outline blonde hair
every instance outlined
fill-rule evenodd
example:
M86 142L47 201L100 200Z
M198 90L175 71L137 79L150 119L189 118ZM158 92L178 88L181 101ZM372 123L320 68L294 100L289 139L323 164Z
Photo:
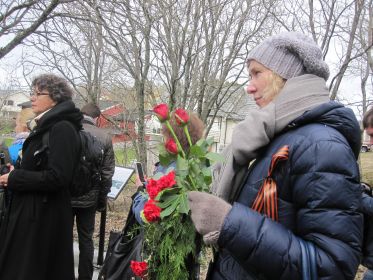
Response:
M272 71L271 72L267 77L267 82L268 82L267 86L264 90L263 98L273 100L280 92L284 86L286 82L286 80L284 79L276 73Z
M16 127L17 127L27 130L27 122L35 117L35 115L32 110L31 108L23 108L18 114L16 118Z

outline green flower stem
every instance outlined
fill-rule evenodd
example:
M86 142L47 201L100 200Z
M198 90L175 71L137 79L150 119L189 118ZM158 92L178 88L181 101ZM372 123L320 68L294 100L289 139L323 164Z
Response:
M192 190L197 190L197 187L193 179L190 175L189 173L188 176L188 177L192 184L194 189Z
M183 158L186 158L186 155L176 135L173 129L168 120L166 120L166 122L165 122L167 127L170 131L177 145L179 150L181 151Z
M192 147L192 143L189 132L186 124L185 126L184 124L183 128L184 132L187 137L188 142L190 147ZM193 179L190 175L189 173L188 175L189 179L191 182L193 186L194 190L197 190L197 187Z
M192 143L188 129L187 125L184 125L183 127L185 135L187 136L187 139L190 147L192 147L193 144Z
M181 152L184 159L186 158L186 155L175 133L173 129L168 120L165 121L166 125L170 131L178 147L178 148ZM188 173L188 177L192 185L194 190L197 190L197 187L192 177ZM185 125L184 130L184 132L185 132L189 142L190 146L192 146L191 143L190 136L188 131L186 127ZM186 128L186 131L185 129Z

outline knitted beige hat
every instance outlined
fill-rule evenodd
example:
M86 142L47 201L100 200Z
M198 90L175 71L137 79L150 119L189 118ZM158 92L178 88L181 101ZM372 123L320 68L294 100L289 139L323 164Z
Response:
M314 74L327 80L329 76L329 69L327 64L323 61L322 52L321 50L313 40L304 34L297 32L284 32L270 37L266 39L252 50L249 54L247 61L255 60L275 72L283 78L288 79L305 74Z

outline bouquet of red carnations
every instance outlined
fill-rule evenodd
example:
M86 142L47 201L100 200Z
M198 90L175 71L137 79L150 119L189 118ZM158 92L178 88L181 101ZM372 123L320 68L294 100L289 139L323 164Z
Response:
M131 265L134 274L144 279L166 280L171 279L197 279L199 271L199 255L202 245L201 238L196 231L189 215L189 208L187 197L189 191L197 191L208 192L212 179L211 164L222 159L219 155L209 151L213 140L200 139L193 145L188 129L189 114L183 109L176 109L173 115L177 124L182 127L189 143L189 150L185 152L170 123L170 114L167 104L161 104L154 107L153 111L161 122L168 128L173 137L167 140L165 144L160 146L159 153L160 165L169 167L164 174L159 173L147 180L145 195L148 199L141 214L145 223L144 228L145 239L142 262L133 261Z

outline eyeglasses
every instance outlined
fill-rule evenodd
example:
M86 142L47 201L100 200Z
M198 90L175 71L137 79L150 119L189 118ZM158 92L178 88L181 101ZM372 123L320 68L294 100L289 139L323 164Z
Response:
M45 95L49 95L49 93L45 92L36 91L35 89L35 91L31 91L30 93L30 97L34 96L38 97L37 96Z

